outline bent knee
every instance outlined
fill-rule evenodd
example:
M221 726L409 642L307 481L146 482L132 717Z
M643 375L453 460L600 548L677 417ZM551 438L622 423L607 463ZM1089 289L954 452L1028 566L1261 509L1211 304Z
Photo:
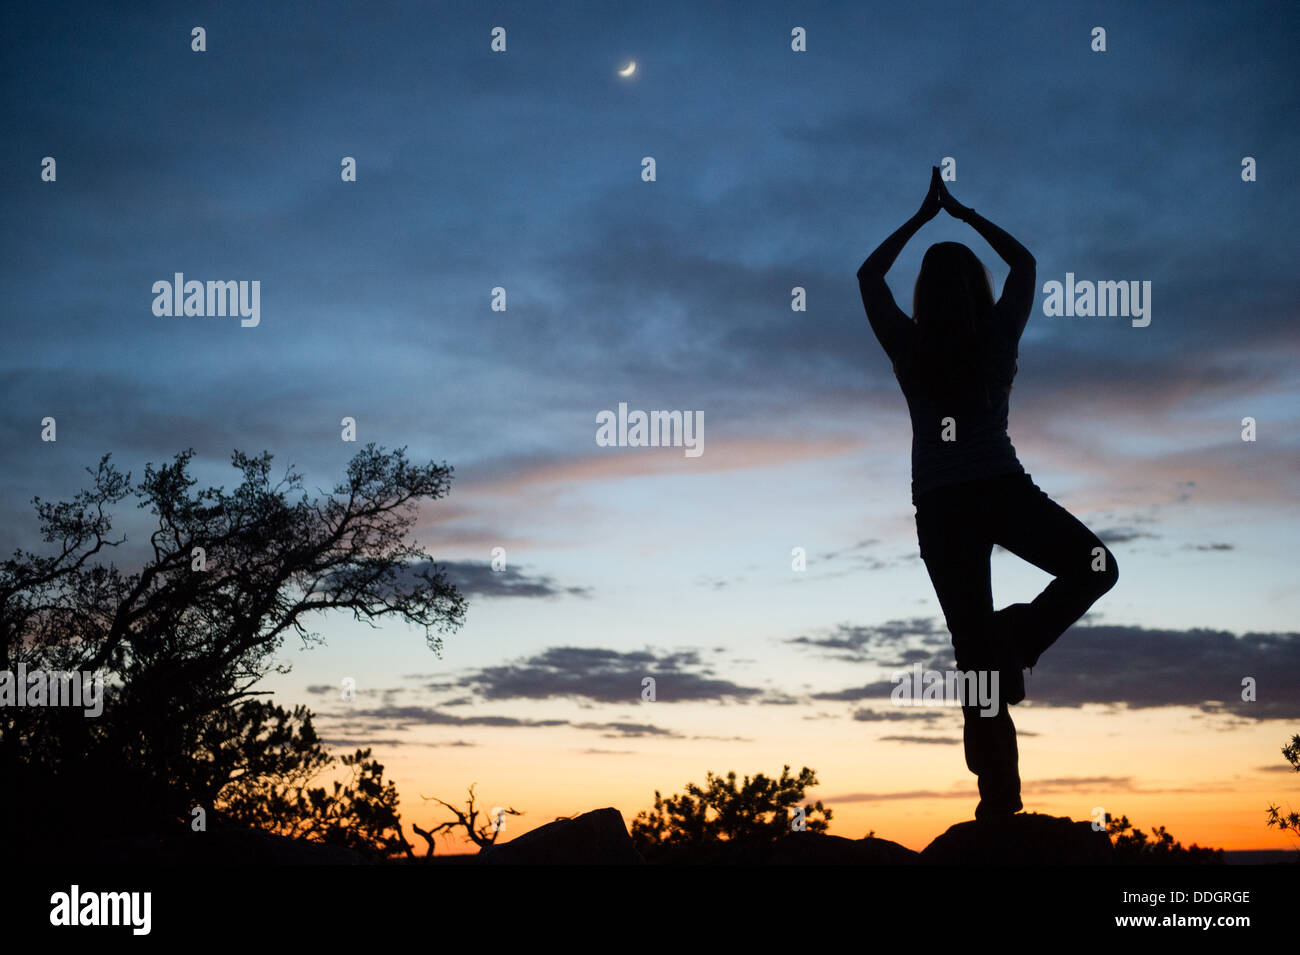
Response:
M1113 588L1118 581L1118 564L1112 552L1107 548L1102 547L1102 553L1097 555L1092 565L1091 578L1095 585L1096 593L1100 596Z

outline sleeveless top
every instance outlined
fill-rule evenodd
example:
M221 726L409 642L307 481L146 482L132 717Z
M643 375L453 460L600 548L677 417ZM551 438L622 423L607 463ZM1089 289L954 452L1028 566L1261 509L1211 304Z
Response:
M916 338L912 334L894 359L895 374L908 406L912 427L912 503L929 490L991 476L1024 472L1008 434L1009 399L1010 385L1017 372L1018 343L997 331L1005 326L995 321L991 330L989 364L986 370L991 407L984 407L982 392L949 400L933 394L920 382L913 346Z

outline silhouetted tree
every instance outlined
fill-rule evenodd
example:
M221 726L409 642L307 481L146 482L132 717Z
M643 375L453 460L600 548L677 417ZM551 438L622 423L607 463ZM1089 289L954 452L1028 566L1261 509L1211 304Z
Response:
M345 478L327 495L310 500L293 469L273 483L270 454L231 456L243 479L233 491L194 488L188 449L164 466L149 465L136 488L103 456L88 488L62 504L33 501L49 555L18 550L0 566L0 669L98 671L107 675L107 700L98 719L70 707L0 707L0 814L13 846L47 849L62 836L71 842L91 832L153 830L187 820L192 806L223 807L230 819L278 819L320 835L353 823L379 833L387 800L373 765L344 761L357 772L355 796L322 801L304 789L314 822L303 821L304 803L286 797L329 765L302 707L292 713L256 700L255 685L275 667L272 656L290 634L309 645L320 638L306 627L313 615L344 610L371 624L390 617L423 627L429 648L440 650L440 633L462 625L465 602L427 553L404 540L421 501L446 495L452 470L444 465L411 465L402 448L389 453L370 444L351 459ZM142 566L131 573L96 559L126 538L112 539L111 508L133 494L157 519Z
M664 854L664 850L695 850L720 842L737 842L752 845L769 844L791 833L796 809L808 788L817 785L815 771L804 766L797 778L789 775L790 765L785 765L779 779L771 779L760 773L751 778L747 776L738 788L734 770L724 778L707 773L705 787L688 782L685 793L666 799L656 790L653 811L639 813L631 828L631 836L637 848L648 860ZM819 802L805 806L805 831L825 833L832 813Z
M476 821L481 811L475 807L475 783L470 786L468 791L467 810L463 812L446 802L435 797L421 796L426 800L436 801L453 813L455 819L442 822L426 831L413 823L412 830L427 842L428 850L425 857L434 855L434 835L440 832L452 833L456 828L462 828L470 839L478 846L480 851L491 847L504 829L504 815L523 815L523 813L512 808L503 808L488 816L490 822L477 827Z
M242 715L264 707L271 734L252 745L247 733L234 738L230 751L253 755L259 762L247 764L218 791L214 801L214 817L218 822L262 829L308 841L326 843L378 854L382 859L400 853L413 857L413 848L403 836L394 782L383 779L384 767L364 748L338 760L321 749L311 724L311 716L305 707L297 707L292 714L264 703L253 701L235 710ZM337 762L350 771L347 782L333 781L331 789L309 785Z
M1267 810L1269 817L1266 825L1276 827L1283 832L1288 831L1295 835L1300 837L1300 814L1293 811L1283 812L1276 805L1270 805ZM1282 754L1292 767L1293 771L1300 772L1300 735L1295 735L1289 744L1282 748Z
M1163 826L1156 827L1149 839L1141 830L1132 828L1127 818L1122 816L1117 819L1107 813L1106 818L1107 833L1112 839L1115 850L1115 861L1120 864L1155 864L1159 865L1214 864L1227 864L1222 849L1201 848L1195 845L1185 848L1168 833Z

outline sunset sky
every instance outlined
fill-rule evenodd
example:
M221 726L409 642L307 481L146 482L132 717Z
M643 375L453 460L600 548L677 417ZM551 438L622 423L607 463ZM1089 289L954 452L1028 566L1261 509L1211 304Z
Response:
M1300 782L1279 751L1300 728L1300 590L1294 546L1300 531L1300 347L1293 169L1300 152L1297 7L1288 3L1127 5L774 3L320 4L300 15L266 4L6 6L3 16L4 395L1 521L4 549L41 547L30 500L71 498L103 452L135 475L191 446L202 483L235 485L230 452L267 450L304 473L308 489L335 485L358 446L340 440L340 419L355 417L359 439L455 466L451 496L424 508L414 537L447 565L470 602L466 625L435 656L415 629L320 619L324 647L281 651L294 670L268 685L280 704L308 703L334 752L370 745L398 785L407 827L445 818L421 794L459 803L474 782L484 807L515 806L506 838L558 817L615 805L626 819L709 773L816 770L834 835L887 837L916 850L973 812L979 794L963 760L959 711L891 706L890 674L907 665L952 666L950 638L916 546L905 401L864 315L854 274L864 258L921 204L933 165L955 158L954 196L1015 235L1036 257L1040 293L1021 343L1009 434L1033 481L1095 531L1119 559L1120 581L1028 676L1029 699L1016 709L1025 809L1088 820L1096 806L1195 843L1236 850L1295 845L1264 823L1270 802L1300 810ZM260 281L260 325L245 329L235 317L155 317L151 286L180 272L188 279ZM704 451L597 446L596 416L623 403L631 409L702 411ZM1151 282L1151 322L1043 315L1043 283L1075 279ZM909 243L887 278L906 312L924 249L945 239L969 243L1002 288L1007 268L972 230L942 213ZM993 555L995 606L1031 599L1050 578L1004 552ZM127 506L118 523L140 544L147 530ZM58 442L40 441L42 417L57 419ZM206 28L207 52L191 51L192 27ZM507 52L490 50L494 26L506 28ZM657 701L640 700L644 676L657 679ZM1258 680L1257 701L1240 701L1245 677ZM57 160L57 182L40 180L45 156ZM807 311L791 310L793 287L807 289ZM806 29L807 52L791 51L793 28ZM358 181L340 181L341 159L351 156ZM356 701L340 700L342 678L356 679ZM505 548L506 571L487 567L494 547ZM1242 418L1256 419L1257 441L1242 441ZM1255 159L1258 181L1242 181L1242 158Z

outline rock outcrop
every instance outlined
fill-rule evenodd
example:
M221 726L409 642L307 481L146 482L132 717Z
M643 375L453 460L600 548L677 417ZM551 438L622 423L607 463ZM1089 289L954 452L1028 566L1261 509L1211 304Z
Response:
M1069 819L1034 813L1018 813L998 819L965 822L954 825L931 842L921 853L922 861L929 864L986 865L1104 865L1113 863L1113 847L1106 832L1094 830L1090 822L1076 822Z
M558 820L530 831L513 840L484 849L475 859L481 864L572 865L640 865L645 861L634 847L621 813L615 808L605 808L585 813L571 819Z

